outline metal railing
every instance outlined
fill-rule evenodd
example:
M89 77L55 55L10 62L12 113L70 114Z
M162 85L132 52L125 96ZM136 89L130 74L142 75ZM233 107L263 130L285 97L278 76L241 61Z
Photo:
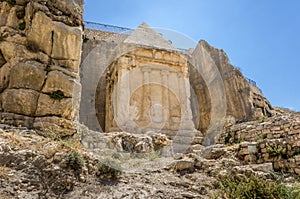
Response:
M110 32L120 34L130 35L134 30L134 29L123 27L112 25L105 24L99 23L94 22L84 21L84 24L85 28L102 31L105 32ZM185 52L189 49L180 48L176 48L179 50L183 52ZM164 37L163 33L157 32L163 37ZM171 40L167 40L172 44L173 42Z
M90 22L86 21L84 23L85 28L91 29L98 30L106 32L111 32L121 34L126 34L128 35L132 33L133 31L133 29L122 27L112 25L104 24L94 22Z
M253 80L249 78L246 78L250 84L258 88L261 93L262 93L262 90L258 87L256 82Z
M253 80L249 78L247 78L248 82L254 86L257 86L257 83Z

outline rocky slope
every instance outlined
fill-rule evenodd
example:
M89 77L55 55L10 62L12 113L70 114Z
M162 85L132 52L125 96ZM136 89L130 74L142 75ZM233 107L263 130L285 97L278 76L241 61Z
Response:
M110 140L115 147L117 142L112 141L122 139L120 148L101 146L88 149L81 145L88 143L86 129L81 130L84 135L78 135L65 139L54 137L48 138L41 136L41 132L31 130L21 127L15 127L1 124L0 131L0 198L81 198L234 198L219 184L226 179L231 179L232 172L245 177L241 179L251 179L255 176L264 183L273 181L275 187L282 183L284 188L300 196L299 177L295 174L286 172L279 174L274 171L274 163L270 162L259 164L255 162L245 162L240 157L240 151L247 142L228 145L221 144L205 147L199 145L192 148L190 153L165 157L158 151L150 147L150 153L138 153L137 148L132 147L133 151L129 151L126 147L133 143L137 146L136 139L142 139L127 133L119 133L112 135L102 135L97 138L104 143ZM149 135L143 145L154 146L155 140L153 135ZM298 198L295 194L292 198ZM126 138L130 137L131 141ZM268 179L270 181L262 181Z

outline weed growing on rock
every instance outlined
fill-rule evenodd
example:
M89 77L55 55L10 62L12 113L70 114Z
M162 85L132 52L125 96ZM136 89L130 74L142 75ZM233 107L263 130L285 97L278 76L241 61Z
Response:
M4 41L4 37L0 35L0 42Z
M88 41L89 39L86 35L82 35L82 38L84 43Z
M26 22L21 22L23 23L20 23L18 27L20 31L21 30L25 30L26 26Z
M231 130L230 132L228 132L227 136L225 138L225 144L229 144L230 142L230 140L233 136L234 138L234 134Z
M116 161L115 161L111 159L104 159L103 161L97 164L97 168L98 170L97 175L100 176L102 175L106 177L117 178L122 174L121 168L119 166Z
M12 170L8 167L0 166L0 178L2 179L6 179L6 181L9 177L9 172Z
M279 145L273 144L272 144L268 146L267 149L268 152L271 157L286 157L287 153L286 148Z
M295 157L300 156L300 149L299 148L293 153L293 157Z
M84 165L84 160L82 156L77 152L71 152L65 160L65 161L69 167L75 170L77 170L81 169Z
M268 118L265 116L263 116L259 118L258 123L262 123L266 121L265 120Z
M50 98L57 100L61 100L65 98L66 98L66 97L62 91L58 90L56 91L55 91L51 93L48 94Z
M264 134L260 135L258 138L257 136L256 142L258 142L267 138L267 134Z

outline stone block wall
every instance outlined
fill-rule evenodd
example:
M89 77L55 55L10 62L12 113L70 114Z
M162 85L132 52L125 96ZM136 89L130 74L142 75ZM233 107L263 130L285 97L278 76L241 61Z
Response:
M258 121L244 123L231 126L227 128L219 139L219 143L230 145L240 143L237 152L237 157L245 163L263 163L272 162L275 170L280 171L285 171L294 172L300 174L299 165L300 167L300 113L288 112L278 112L275 116L268 118L262 118ZM250 148L252 144L255 149L255 153L248 149Z
M49 130L49 133L58 133L62 136L70 135L76 132L76 123L78 120L78 116L81 88L79 77L79 68L81 56L82 38L82 25L83 1L60 0L52 1L41 1L18 0L14 1L0 1L0 117L1 123L19 125L44 130Z

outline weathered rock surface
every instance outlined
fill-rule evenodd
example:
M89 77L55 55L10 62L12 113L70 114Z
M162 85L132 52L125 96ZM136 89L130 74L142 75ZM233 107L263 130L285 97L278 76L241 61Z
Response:
M235 156L238 148L218 145L212 148L224 149L228 157L221 156L216 159L208 159L201 157L194 153L182 155L172 158L145 156L139 158L127 156L126 153L108 153L103 145L102 150L87 150L80 144L78 136L60 140L47 138L39 135L48 132L38 132L24 128L16 127L0 124L0 197L17 198L78 198L196 198L211 198L216 196L219 192L217 184L219 177L233 171L241 175L253 174L268 180L273 180L277 178L273 172L273 167L272 163L243 165ZM100 164L111 158L121 167L115 167L111 164L106 164L111 168L122 168L122 173L116 178L106 176L103 172L98 170ZM293 177L286 174L281 177L292 186L298 187L297 183L293 183ZM74 164L78 159L74 158L72 164L70 157L78 157L85 162L77 168ZM130 137L128 133L117 133L110 138L126 136ZM93 135L101 141L104 137Z
M231 65L225 52L210 46L207 42L202 40L199 43L191 56L192 56L190 63L190 80L200 107L192 107L195 109L199 108L199 116L198 114L199 121L194 121L200 125L198 127L205 135L212 121L219 120L216 118L225 117L233 117L235 121L247 121L257 119L262 116L272 116L272 108L270 104L256 86L251 85L238 69ZM197 109L192 112L197 113Z
M81 57L81 50L82 40L81 36L82 28L83 0L57 1L39 1L18 0L16 1L0 1L0 8L0 112L1 120L8 124L23 125L31 128L34 127L41 129L45 127L53 132L62 133L62 136L70 135L76 132L76 122L78 118L81 87L79 83L79 65ZM61 100L53 100L55 92L61 95L55 97ZM44 125L41 121L45 121Z

